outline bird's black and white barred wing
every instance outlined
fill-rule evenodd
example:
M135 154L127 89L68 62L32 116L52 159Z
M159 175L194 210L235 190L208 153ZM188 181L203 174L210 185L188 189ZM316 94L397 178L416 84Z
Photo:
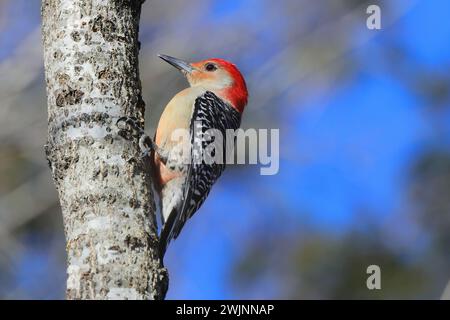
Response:
M207 197L213 185L220 176L225 168L226 155L226 130L231 129L235 130L239 128L240 124L241 116L239 112L212 93L208 91L196 99L190 126L191 144L191 162L189 166L184 188L184 195L183 204L174 221L167 221L164 227L167 239L161 239L166 242L165 245L173 238L177 237L185 223L200 207ZM201 150L205 150L214 141L211 137L209 129L214 129L221 133L223 140L221 144L223 159L220 163L208 162L202 156Z

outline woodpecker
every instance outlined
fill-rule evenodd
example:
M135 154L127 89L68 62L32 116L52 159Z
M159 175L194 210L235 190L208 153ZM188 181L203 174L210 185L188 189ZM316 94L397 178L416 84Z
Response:
M124 121L129 129L136 130L143 157L149 158L152 163L154 185L159 197L161 212L161 219L163 224L160 236L160 255L163 259L167 247L170 241L177 238L186 222L199 209L206 199L213 185L220 176L225 168L225 161L218 163L198 161L198 150L206 145L206 136L209 129L215 129L222 133L223 137L222 145L225 159L227 151L226 130L231 129L235 130L240 127L241 117L248 100L248 93L245 81L241 73L235 65L223 59L213 58L191 63L165 55L157 55L163 60L175 67L185 75L190 86L174 96L166 106L160 118L154 139L149 139L133 118L120 118L117 123ZM188 139L174 139L174 134L177 129L182 129L188 132Z

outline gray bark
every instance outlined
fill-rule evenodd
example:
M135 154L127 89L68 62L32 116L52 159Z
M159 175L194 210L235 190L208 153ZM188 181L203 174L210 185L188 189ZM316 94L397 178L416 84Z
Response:
M164 299L168 284L167 273L159 259L157 252L158 242L150 175L148 165L140 159L138 147L135 141L129 141L119 136L115 121L122 116L135 116L143 126L145 105L142 99L138 68L138 56L139 46L138 35L139 19L142 0L43 0L42 7L44 56L48 103L48 141L45 149L61 204L67 244L67 299Z

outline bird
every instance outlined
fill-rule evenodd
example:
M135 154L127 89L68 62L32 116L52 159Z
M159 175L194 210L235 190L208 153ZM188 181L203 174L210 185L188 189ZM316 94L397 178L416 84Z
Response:
M204 203L212 187L225 169L225 161L207 161L200 157L200 151L205 149L211 141L216 142L216 149L213 148L212 157L217 152L223 152L223 160L228 157L230 145L227 141L227 130L237 130L240 126L242 115L248 101L248 91L244 77L235 64L221 58L212 58L192 63L160 53L160 58L180 71L187 79L189 86L176 94L167 104L159 120L153 140L142 131L134 119L123 117L116 122L125 121L128 126L137 131L142 157L149 158L152 163L153 183L159 199L162 225L159 242L159 252L162 260L171 240L178 237L185 224ZM222 134L223 139L216 140L210 136L211 129ZM179 139L179 132L185 133L185 139Z

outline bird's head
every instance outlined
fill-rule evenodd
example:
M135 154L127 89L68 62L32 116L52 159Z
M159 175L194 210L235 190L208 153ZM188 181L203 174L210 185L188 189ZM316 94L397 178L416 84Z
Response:
M248 93L245 81L241 73L235 65L225 60L214 58L191 63L165 55L159 55L160 58L177 68L185 75L191 87L198 86L204 87L207 90L212 92L229 103L238 111L242 113L247 103L248 97Z

